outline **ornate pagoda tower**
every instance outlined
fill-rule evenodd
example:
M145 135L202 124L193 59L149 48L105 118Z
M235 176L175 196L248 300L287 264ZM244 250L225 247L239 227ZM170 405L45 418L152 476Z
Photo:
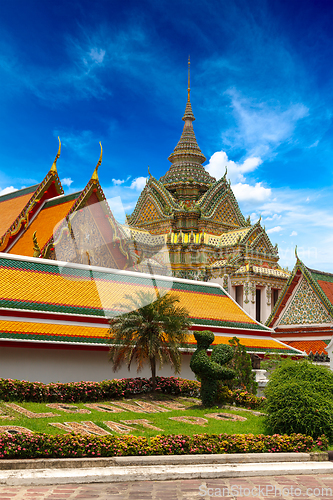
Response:
M151 174L131 216L127 216L128 230L133 241L132 256L137 256L138 270L141 262L150 260L156 274L161 274L165 263L169 264L173 276L190 279L219 282L250 315L263 322L267 319L289 275L287 271L282 270L278 264L279 259L277 246L273 246L259 220L254 226L242 214L225 174L221 179L217 180L206 171L203 165L206 159L197 142L193 127L194 118L190 98L190 60L188 66L188 90L187 101L183 118L184 126L179 142L168 159L171 163L169 170L158 181ZM164 247L164 254L161 260L161 252Z

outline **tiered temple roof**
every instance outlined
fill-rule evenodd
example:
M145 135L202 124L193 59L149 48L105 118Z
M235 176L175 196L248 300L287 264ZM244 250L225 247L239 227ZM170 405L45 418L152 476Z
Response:
M147 233L146 241L149 241L149 236L164 235L173 276L207 280L226 277L233 279L233 283L243 285L244 280L248 282L254 276L259 277L258 286L268 285L281 290L289 274L278 266L278 250L272 244L260 221L252 226L249 219L245 220L226 177L227 173L217 181L205 169L203 165L206 159L197 142L193 127L194 116L190 99L190 82L189 80L187 102L183 119L185 123L181 138L169 158L171 165L168 171L158 180L150 176L132 214L127 221L130 227Z
M187 308L193 321L192 330L203 330L208 328L215 333L215 343L227 343L230 338L237 336L250 352L264 353L273 352L287 355L300 356L300 352L272 338L270 329L252 319L230 297L219 285L171 278L70 263L61 263L50 260L0 254L0 345L21 345L25 343L36 343L42 345L72 345L108 349L108 319L126 310L127 296L142 290L156 294L156 287L161 295L168 292L176 293L182 306ZM188 344L196 344L193 335L188 335Z

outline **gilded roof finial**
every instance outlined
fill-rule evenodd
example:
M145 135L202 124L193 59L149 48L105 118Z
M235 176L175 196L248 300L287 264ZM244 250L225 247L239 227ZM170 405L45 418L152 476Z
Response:
M295 256L298 261L299 259L297 252L297 244L295 247Z
M53 172L57 172L57 168L56 165L57 161L60 156L61 150L61 143L59 135L58 137L59 145L58 152L52 165L50 171Z
M148 167L148 171L149 177L152 177L152 173L151 175L149 164Z
M188 101L190 101L190 55L188 58Z
M99 181L98 174L98 169L102 162L102 160L103 150L102 145L100 141L99 143L101 150L100 156L97 164L91 178L92 180Z

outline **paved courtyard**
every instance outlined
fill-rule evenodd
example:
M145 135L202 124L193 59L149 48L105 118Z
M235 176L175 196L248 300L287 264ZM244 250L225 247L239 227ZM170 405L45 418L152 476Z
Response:
M276 498L287 500L299 499L304 500L333 500L333 477L327 473L317 475L271 476L231 479L158 481L142 481L127 483L108 483L75 485L15 487L0 486L0 500L130 500L187 500L225 498L241 500L250 499L258 499L262 500Z

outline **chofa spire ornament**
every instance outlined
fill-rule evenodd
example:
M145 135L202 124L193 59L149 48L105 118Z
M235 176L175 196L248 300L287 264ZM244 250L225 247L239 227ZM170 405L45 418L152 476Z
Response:
M57 173L57 168L56 164L59 157L60 157L61 151L61 143L60 138L58 135L59 146L57 154L53 163L51 167L50 172L54 172Z
M103 150L102 145L100 141L99 143L101 150L100 156L98 162L92 175L91 179L95 181L99 181L98 174L98 169L102 162L102 160Z

